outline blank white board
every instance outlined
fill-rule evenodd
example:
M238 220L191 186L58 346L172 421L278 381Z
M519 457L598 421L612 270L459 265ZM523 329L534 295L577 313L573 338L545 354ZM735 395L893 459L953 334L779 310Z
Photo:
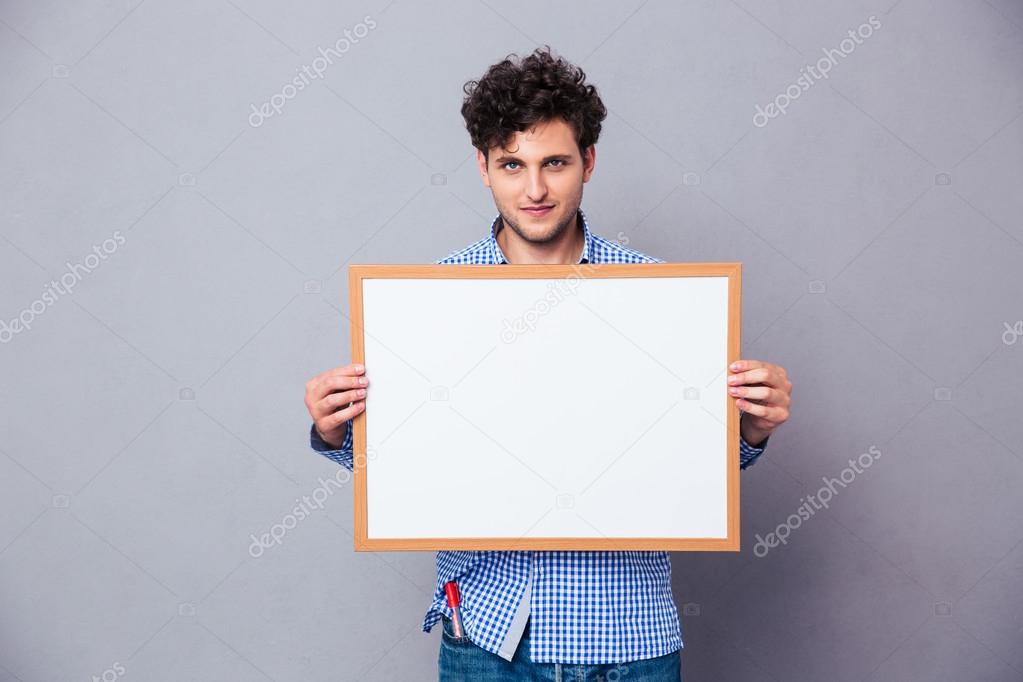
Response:
M350 266L354 361L363 362L370 380L365 412L355 419L356 549L738 549L738 455L736 407L727 394L727 366L738 352L739 264L735 263L553 266Z

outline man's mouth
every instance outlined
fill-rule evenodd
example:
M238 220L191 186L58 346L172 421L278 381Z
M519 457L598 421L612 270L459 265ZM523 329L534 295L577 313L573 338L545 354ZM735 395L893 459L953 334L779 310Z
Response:
M541 217L545 215L550 212L554 207L550 205L541 205L543 206L530 207L526 207L522 209L525 213L534 217Z

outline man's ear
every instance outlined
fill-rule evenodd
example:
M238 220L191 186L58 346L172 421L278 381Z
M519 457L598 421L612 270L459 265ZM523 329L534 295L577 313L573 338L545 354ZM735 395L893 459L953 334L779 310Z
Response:
M589 146L583 156L583 183L588 182L593 172L596 158L596 146L594 144Z
M476 148L476 155L481 177L486 187L490 187L491 185L487 166L488 162L483 152Z

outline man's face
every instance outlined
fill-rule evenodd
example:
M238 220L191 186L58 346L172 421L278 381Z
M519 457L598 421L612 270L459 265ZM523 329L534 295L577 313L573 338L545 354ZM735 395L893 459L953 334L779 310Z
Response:
M589 180L595 161L595 147L591 145L581 157L572 127L561 118L538 123L533 129L515 134L505 147L491 147L487 158L477 149L477 158L484 183L491 188L496 205L504 223L522 239L532 243L541 244L556 240L567 230L574 228L576 212L581 203L583 184ZM534 212L533 207L543 207Z

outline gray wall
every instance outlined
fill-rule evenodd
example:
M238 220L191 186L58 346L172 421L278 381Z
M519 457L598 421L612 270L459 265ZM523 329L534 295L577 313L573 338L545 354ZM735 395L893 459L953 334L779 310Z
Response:
M430 680L435 674L439 631L419 632L435 578L432 553L354 554L349 482L261 554L249 545L340 468L309 450L302 384L309 376L350 358L344 266L352 262L429 262L482 236L495 208L475 169L459 113L462 83L501 57L546 43L584 67L610 109L583 205L597 232L671 261L740 260L744 263L743 355L784 364L794 381L794 411L760 462L742 474L743 553L674 555L674 594L684 617L684 672L687 680L1017 680L1023 678L1023 430L1017 381L1023 366L1023 311L1018 273L1023 253L1023 7L1013 0L924 2L658 2L543 4L369 2L365 3L151 2L2 3L0 115L0 367L0 680ZM804 498L840 476L826 508L798 516ZM800 71L836 49L827 79ZM304 66L322 71L301 90L284 89ZM353 38L327 63L316 59L347 32ZM273 98L280 111L252 113Z

